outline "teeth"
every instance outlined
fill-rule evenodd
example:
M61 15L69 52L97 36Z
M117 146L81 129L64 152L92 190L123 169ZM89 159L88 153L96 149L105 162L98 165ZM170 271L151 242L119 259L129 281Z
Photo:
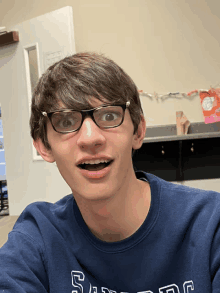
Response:
M89 160L82 163L80 164L96 164L103 163L107 163L111 160L102 159L100 160L96 159L98 160Z

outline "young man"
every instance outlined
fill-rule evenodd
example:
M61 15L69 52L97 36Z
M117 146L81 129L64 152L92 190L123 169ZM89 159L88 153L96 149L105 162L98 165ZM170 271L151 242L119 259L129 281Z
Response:
M34 145L44 160L51 163L55 161L62 176L72 190L72 194L66 196L54 204L41 202L31 204L22 213L9 236L7 243L0 250L0 292L69 292L108 293L121 292L172 293L207 292L220 293L220 193L196 189L173 184L165 181L153 175L140 171L134 172L132 161L132 153L141 147L146 130L145 122L136 86L127 74L112 61L101 55L93 53L82 53L68 57L50 67L40 80L33 96L30 124Z

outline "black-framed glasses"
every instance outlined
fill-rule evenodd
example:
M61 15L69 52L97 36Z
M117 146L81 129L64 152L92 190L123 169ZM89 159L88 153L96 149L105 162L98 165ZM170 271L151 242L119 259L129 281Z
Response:
M80 129L82 125L84 120L87 116L91 117L97 126L103 129L119 127L123 123L124 119L125 110L129 107L131 101L127 101L125 105L109 105L97 107L92 109L88 110L77 111L68 109L64 109L47 113L48 112L42 112L43 115L48 117L51 123L53 128L56 132L63 133L67 133L74 132Z

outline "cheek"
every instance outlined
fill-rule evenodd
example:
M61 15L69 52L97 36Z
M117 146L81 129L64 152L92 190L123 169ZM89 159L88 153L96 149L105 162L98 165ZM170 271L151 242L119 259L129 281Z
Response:
M68 159L67 157L72 155L74 151L74 147L76 146L76 141L73 136L75 135L73 133L62 135L61 135L57 133L53 133L53 135L51 138L51 144L53 147L52 149L55 160L64 160ZM49 142L50 144L50 139Z
M65 142L59 143L54 143L53 154L55 160L58 168L62 176L68 176L68 173L72 170L75 165L76 157L76 151L73 146L71 142L66 140Z
M129 135L130 134L123 132L125 133L116 134L112 139L112 145L111 143L112 149L112 154L121 157L125 159L126 157L126 163L128 159L132 157L132 146L133 136Z
M64 156L62 153L62 156L57 155L56 157L56 161L57 167L61 175L68 185L71 187L77 184L77 172L76 168L77 168L74 163L73 155L68 155Z

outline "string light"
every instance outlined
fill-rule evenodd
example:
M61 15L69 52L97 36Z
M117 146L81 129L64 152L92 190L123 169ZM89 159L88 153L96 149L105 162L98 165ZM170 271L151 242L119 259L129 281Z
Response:
M186 98L192 98L199 95L198 94L201 92L199 90L195 90L190 92L186 94L187 93L174 92L176 93L169 93L162 95L160 95L155 92L153 93L155 94L150 94L146 92L142 91L144 90L139 90L139 94L142 96L150 98L152 101L153 99L157 100L159 99L163 101L170 98L175 98L179 99ZM205 90L200 90L203 91L207 91Z
M170 93L172 92L162 95L158 95L155 91L154 94L150 94L141 90L139 90L139 94L142 96L148 97L152 100L153 98L158 101L160 99L161 101L165 101L165 100L170 98L183 99L183 98L188 99L192 99L196 96L199 96L202 107L202 110L205 124L220 122L220 88L217 86L220 86L220 82L214 87L210 86L210 90L204 90L202 89L198 90L194 90L187 93L182 93L178 92Z
M153 93L155 94L150 94L146 92L142 91L144 90L139 90L139 94L142 96L144 96L150 98L151 100L154 99L158 101L158 99L162 100L163 101L170 98L175 98L180 99L184 98L189 99L194 98L194 97L199 95L201 91L202 92L208 92L209 90L199 89L201 90L193 90L187 93L183 93L177 92L173 93L171 92L166 94L160 95L155 92ZM220 83L219 83L213 87L211 86L210 85L210 90L217 90L216 89L219 85L220 87Z

